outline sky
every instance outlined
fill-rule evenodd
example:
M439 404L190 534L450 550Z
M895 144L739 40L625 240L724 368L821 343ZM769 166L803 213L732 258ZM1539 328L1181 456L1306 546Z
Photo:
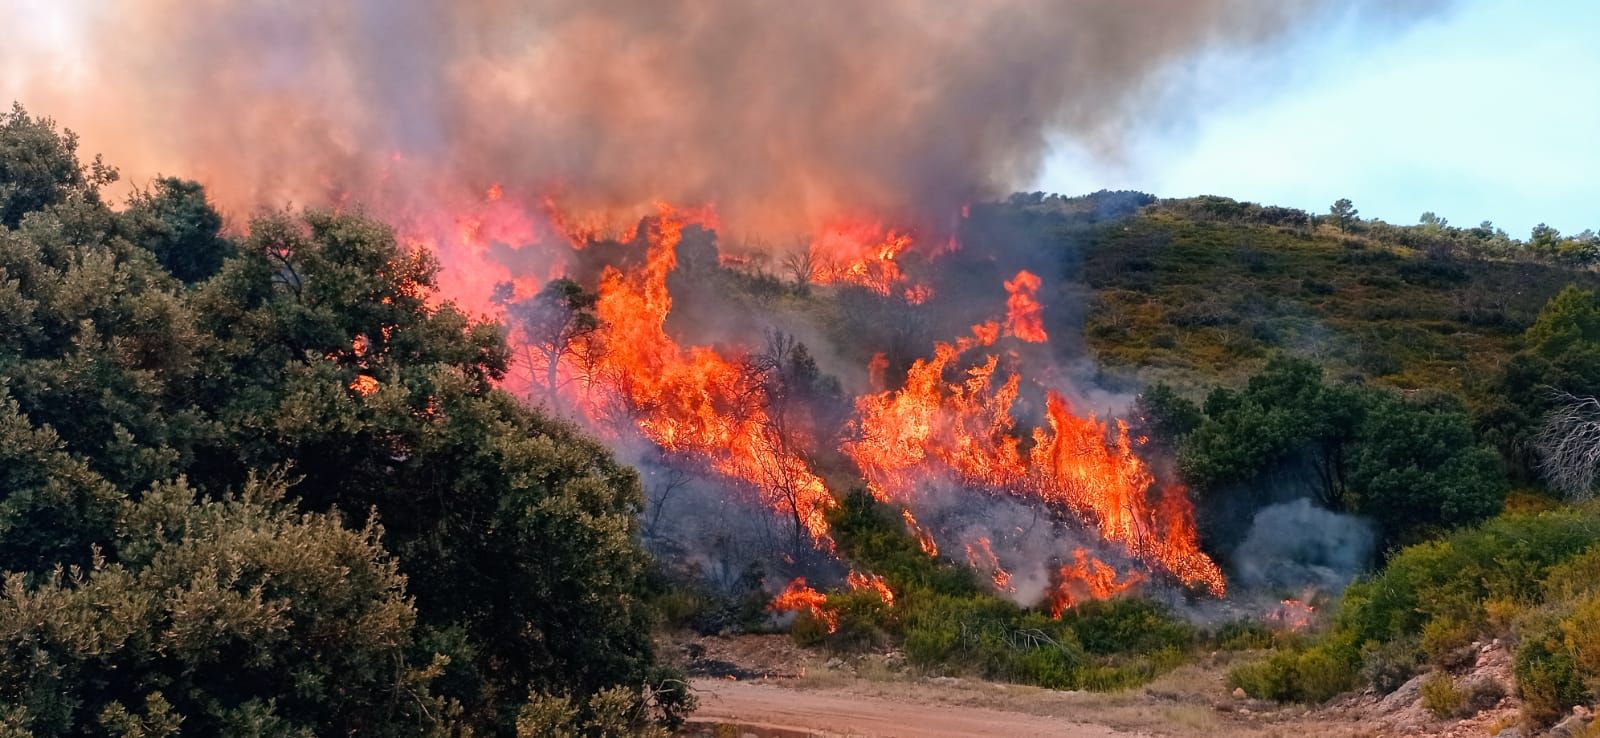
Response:
M1070 141L1059 142L1034 189L1076 194L1099 189L1136 189L1167 197L1213 194L1322 212L1337 198L1350 197L1364 215L1406 225L1428 210L1466 227L1488 220L1521 238L1541 221L1568 233L1600 227L1600 0L1462 0L1451 10L1401 29L1336 24L1306 32L1252 61L1224 56L1191 60L1171 75L1174 86L1232 74L1241 65L1264 79L1190 110L1184 119L1132 131L1114 155L1090 151Z

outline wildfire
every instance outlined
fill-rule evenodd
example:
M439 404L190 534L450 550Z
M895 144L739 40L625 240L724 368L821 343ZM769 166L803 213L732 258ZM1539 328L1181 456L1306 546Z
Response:
M997 557L993 551L989 537L979 537L975 542L966 546L966 553L969 566L976 570L989 572L996 590L1005 591L1013 590L1011 583L1011 574L1002 567Z
M768 606L769 610L776 612L794 612L807 611L817 620L823 623L829 633L837 632L839 621L838 613L828 608L826 595L808 586L806 577L796 577L786 587Z
M997 378L998 357L991 354L960 372L957 363L965 354L992 341L993 328L980 324L971 337L936 345L933 357L914 362L901 389L864 396L857 400L856 440L845 443L844 450L859 466L871 491L879 500L913 507L920 485L929 480L952 479L964 487L1044 501L1096 530L1107 541L1121 544L1130 556L1168 572L1186 586L1203 588L1220 597L1226 587L1219 567L1199 549L1186 489L1176 486L1165 487L1152 499L1153 477L1132 449L1125 423L1116 422L1114 432L1094 416L1076 417L1062 394L1050 390L1047 395L1047 424L1025 435L1017 431L1013 408L1018 399L1020 375L1014 371L1002 380ZM946 373L965 374L959 381L946 381ZM1031 448L1024 452L1023 438L1031 437Z
M894 593L880 575L872 574L863 574L853 570L847 575L847 582L852 590L861 591L874 591L887 606L893 606L895 599Z
M614 212L577 216L561 212L549 195L523 209L517 196L494 185L442 229L438 219L420 221L441 234L424 243L458 265L491 264L481 275L458 267L446 294L490 293L485 283L512 282L516 300L538 293L541 277L515 277L487 254L507 244L534 244L551 238L579 250L599 240L644 244L643 262L630 267L606 266L598 279L594 330L583 336L584 348L560 360L561 397L601 433L638 435L666 452L737 482L764 506L792 520L798 538L832 550L826 514L836 503L812 463L821 429L792 431L750 358L742 352L679 344L664 328L674 301L668 286L686 226L716 227L716 213L709 208L688 211L658 203L654 214L625 228ZM891 390L886 354L875 354L868 368L874 392L856 399L852 439L841 446L878 500L896 504L925 553L938 556L940 530L920 523L912 511L928 482L953 481L966 489L1044 504L1058 516L1093 530L1133 561L1220 597L1225 587L1219 567L1200 550L1187 491L1180 486L1159 487L1136 453L1125 423L1075 415L1063 393L1046 390L1043 423L1033 428L1017 427L1022 377L1014 353L1004 368L993 347L1004 335L1026 342L1046 342L1038 276L1024 269L1003 283L1008 294L1004 320L977 323L968 336L935 345L933 355L913 362L900 388ZM914 242L906 233L872 224L848 223L823 230L810 244L816 282L856 284L918 304L932 293L909 281L899 262ZM1120 576L1109 564L1085 554L1056 573L1051 609L1121 592L1147 579L1135 571ZM987 537L966 545L967 562L990 577L997 591L1012 591L1014 579ZM797 579L773 605L778 610L807 600L826 623L820 595ZM855 589L873 589L889 604L895 595L874 575L853 572L848 582ZM366 395L377 388L377 381L362 374L350 388ZM564 261L555 256L543 280L557 275Z
M869 222L843 222L824 229L810 245L811 258L816 265L812 273L812 281L818 284L846 283L859 285L885 296L891 295L907 279L897 259L913 244L910 235ZM904 297L913 304L920 304L933 294L927 286L913 285L904 289Z
M370 396L378 391L379 387L378 381L372 376L365 374L360 374L349 384L349 389L364 397Z
M1280 605L1267 615L1267 621L1278 625L1287 630L1296 631L1301 630L1309 626L1314 617L1315 608L1309 603L1298 599L1289 598L1281 601Z
M1003 283L1008 294L1007 305L1006 333L1023 341L1035 343L1047 342L1048 337L1043 324L1043 309L1037 298L1037 293L1041 285L1041 279L1029 271L1023 270L1018 272L1014 279Z
M593 372L605 389L620 396L627 413L623 419L664 450L704 460L716 472L754 485L765 503L790 515L797 526L823 547L831 547L825 513L835 503L822 480L810 468L802 453L804 439L786 437L770 414L765 392L743 363L704 347L681 348L665 331L664 322L672 304L666 280L676 266L676 248L689 221L682 214L663 204L646 229L649 246L645 267L629 273L608 266L601 277L596 312L601 327L591 339L606 348L592 353L599 361ZM580 405L593 420L615 422L608 404L587 396Z
M1127 591L1144 580L1143 576L1133 571L1121 579L1115 569L1089 554L1082 547L1074 550L1074 563L1060 567L1055 585L1049 599L1052 616L1059 617L1064 611L1089 600L1107 599Z

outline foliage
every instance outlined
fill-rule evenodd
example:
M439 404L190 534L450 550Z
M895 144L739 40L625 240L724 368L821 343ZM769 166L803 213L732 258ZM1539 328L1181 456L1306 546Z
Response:
M1542 726L1574 704L1593 698L1600 674L1594 633L1600 632L1600 600L1592 577L1600 568L1600 505L1592 504L1532 512L1505 513L1481 525L1403 549L1376 576L1350 584L1326 634L1304 647L1281 650L1262 663L1238 668L1229 679L1257 697L1286 700L1320 700L1330 696L1328 674L1365 662L1359 673L1369 683L1387 690L1397 685L1401 671L1382 662L1410 663L1422 652L1436 665L1458 664L1462 647L1486 638L1518 636L1515 669L1527 720ZM1467 685L1467 701L1473 705L1489 698L1477 686ZM1330 671L1321 675L1305 665L1320 653Z
M217 273L226 258L234 254L235 245L222 235L223 220L207 201L200 183L173 178L156 179L150 190L135 193L123 214L131 240L151 252L168 272L185 283L199 282Z
M1348 232L1359 220L1359 212L1353 205L1352 201L1346 198L1341 198L1330 207L1330 216L1337 227L1342 231Z
M77 735L96 726L139 720L199 733L222 734L265 727L279 734L358 732L371 735L414 735L419 726L436 733L451 709L428 690L443 661L408 666L416 613L403 592L404 579L380 544L380 529L347 530L332 515L292 513L284 504L281 481L251 481L236 497L196 503L193 490L181 482L154 486L137 502L123 502L108 550L87 567L59 570L30 587L21 574L6 578L0 608L0 703L25 709L34 736Z
M1421 706L1440 719L1463 717L1468 703L1467 695L1457 686L1456 681L1448 672L1434 672L1423 680L1420 691Z
M159 727L172 714L190 721L246 720L268 732L281 724L318 735L363 720L354 732L380 732L414 708L479 732L507 735L528 692L586 696L611 687L673 684L654 664L643 597L646 563L634 527L642 501L636 474L570 426L524 406L494 386L511 361L497 325L472 320L448 303L432 304L437 266L429 255L403 247L388 227L357 214L318 211L269 213L253 220L237 245L219 234L220 218L194 183L162 179L115 212L97 194L110 170L77 165L72 137L18 111L0 120L0 413L0 570L15 572L6 597L73 610L108 587L144 587L148 561L132 557L125 507L158 498L176 521L174 480L185 478L195 520L225 510L248 521L280 518L217 502L273 470L292 469L286 503L319 516L313 529L330 541L339 522L384 555L370 560L394 579L326 617L358 616L373 598L404 605L405 629L372 617L315 626L342 631L352 650L290 652L282 628L261 619L219 652L250 678L247 690L200 705L201 693L170 689L218 668L176 657L124 662L127 685L63 661L60 691L115 689L115 707L97 692L44 716L29 707L34 722L99 720ZM293 555L301 527L289 520L251 535L263 568ZM149 613L168 612L189 595L181 586L132 589ZM308 585L282 593L284 612L319 613L325 591ZM654 692L655 714L670 724L688 704L684 689ZM381 682L389 686L383 715L351 696ZM368 663L368 637L384 642L382 673ZM354 569L357 560L320 560L307 549L305 565ZM233 583L227 568L191 579Z
M1406 401L1385 390L1356 385L1324 383L1321 368L1307 361L1280 357L1272 361L1241 390L1217 389L1206 398L1203 421L1181 442L1180 459L1185 479L1202 491L1230 484L1244 484L1259 489L1298 489L1336 510L1348 510L1374 520L1387 542L1417 541L1429 532L1477 522L1500 510L1506 489L1494 452L1477 444L1468 417L1455 403L1436 400Z
M1562 645L1557 634L1546 624L1524 634L1514 661L1514 673L1518 687L1518 696L1523 700L1522 713L1524 721L1534 726L1547 726L1563 716L1572 705L1585 704L1593 698L1593 692L1585 687L1573 658Z
M1279 353L1322 363L1332 379L1354 378L1407 390L1432 387L1466 397L1481 428L1501 394L1494 380L1520 348L1521 332L1531 324L1542 305L1570 283L1588 290L1600 286L1600 276L1576 263L1542 258L1496 229L1389 225L1367 218L1349 235L1330 225L1315 227L1276 209L1219 198L1163 200L1117 222L1062 232L1083 250L1081 277L1091 291L1085 326L1090 345L1110 380L1134 379L1139 385L1165 382L1191 395L1197 387L1239 384Z
M580 705L571 698L534 692L519 710L515 724L516 738L668 738L670 733L647 718L634 694L620 688L608 688L597 692Z
M115 181L116 173L96 159L90 169L83 168L76 157L77 139L73 133L58 134L50 119L31 118L18 102L9 113L0 114L0 225L15 229L27 214L74 199L98 204L98 187Z

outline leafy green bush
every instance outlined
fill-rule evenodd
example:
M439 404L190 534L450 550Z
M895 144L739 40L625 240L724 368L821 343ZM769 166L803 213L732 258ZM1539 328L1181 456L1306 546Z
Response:
M1321 367L1308 361L1276 357L1241 390L1217 389L1206 398L1203 420L1184 439L1179 455L1185 479L1203 490L1229 485L1290 486L1334 509L1347 509L1371 518L1389 543L1414 541L1436 531L1478 522L1500 510L1507 488L1493 451L1477 443L1469 419L1456 402L1408 401L1391 392L1371 387L1325 384ZM1282 471L1302 468L1316 472L1283 477Z
M1265 660L1234 669L1229 680L1257 697L1289 701L1318 701L1363 681L1388 691L1407 678L1424 653L1433 663L1462 664L1474 640L1520 633L1514 664L1526 722L1542 727L1574 704L1594 699L1600 675L1600 594L1595 594L1593 573L1600 560L1600 504L1504 514L1478 527L1401 550L1378 575L1349 585L1327 633L1310 645L1279 650ZM1475 710L1497 697L1491 685L1474 683L1463 687L1467 705Z
M1416 639L1403 638L1387 642L1369 642L1364 646L1363 661L1360 673L1361 678L1383 694L1391 693L1415 676L1421 666L1422 654Z
M1455 679L1448 672L1434 672L1424 679L1420 689L1421 705L1436 717L1441 719L1465 716L1468 703L1467 695L1457 687Z
M1546 726L1565 715L1570 707L1577 704L1586 704L1594 695L1584 684L1574 660L1561 641L1559 630L1548 623L1543 623L1524 634L1514 659L1514 670L1519 696L1523 701L1522 712L1524 721L1534 726Z
M222 735L269 725L274 734L357 733L376 735L444 734L450 705L430 689L445 661L412 666L405 655L414 645L416 617L395 564L380 546L381 529L346 530L334 516L294 513L285 502L282 480L252 481L236 498L196 504L187 484L157 485L138 502L123 502L111 548L115 562L98 556L90 568L61 571L30 586L19 573L8 576L0 593L0 705L25 709L27 728L38 738L84 734L136 720L183 726L184 731Z
M665 728L649 720L649 710L639 702L637 695L618 687L598 691L581 704L566 696L556 696L533 692L518 712L515 723L516 738L670 738L671 733Z
M214 623L176 636L205 640L207 627L226 630L240 612L254 617L238 633L217 633L218 655L247 677L215 676L216 666L182 657L134 663L123 642L105 645L130 681L104 680L107 671L64 666L51 693L93 692L80 701L125 726L181 713L200 734L227 713L258 725L259 732L382 733L414 707L465 731L507 733L524 694L560 690L582 697L619 684L632 690L664 680L654 664L644 598L648 560L635 533L642 497L636 473L567 423L532 409L496 386L511 359L500 329L434 298L439 264L425 251L403 245L390 227L352 211L273 212L254 219L238 243L219 234L220 217L194 183L162 179L119 213L99 195L113 170L76 160L74 138L18 110L0 118L0 407L0 571L11 573L5 596L80 608L87 592L138 591L150 613L203 604L218 608ZM183 478L196 517L216 514L211 502L285 467L293 471L286 502L360 538L382 520L381 565L404 590L380 588L359 557L324 559L296 525L260 527L213 571L196 570L194 586L218 578L214 593L161 585L121 524L122 509ZM264 612L227 580L233 562L294 572L301 580L273 582L288 593ZM352 598L290 649L281 635L338 586L371 589L372 599ZM94 731L99 717L72 708L28 710L42 727L61 717L76 735ZM386 682L389 718L371 716L364 705L375 682ZM134 617L121 626L148 643L161 628ZM316 577L343 565L352 581L327 589ZM382 658L355 659L372 638L383 640ZM287 561L298 541L313 575ZM349 641L349 652L322 643L331 632ZM212 687L238 690L199 707ZM401 609L415 630L392 627ZM656 701L679 705L682 689ZM178 546L198 558L204 544ZM76 567L85 581L57 576ZM24 664L21 650L0 660Z
M1218 650L1232 651L1253 650L1270 648L1280 643L1280 632L1257 620L1246 619L1226 622L1209 636Z
M1228 686L1242 689L1252 697L1285 702L1322 702L1355 686L1359 681L1358 654L1346 643L1328 642L1302 650L1277 651L1260 661L1243 665L1232 670L1228 677Z

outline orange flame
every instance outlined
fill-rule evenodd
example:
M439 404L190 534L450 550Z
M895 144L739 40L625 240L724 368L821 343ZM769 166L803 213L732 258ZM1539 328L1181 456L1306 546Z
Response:
M1145 579L1137 572L1131 572L1121 579L1115 569L1089 554L1082 547L1074 550L1074 564L1060 566L1056 584L1049 598L1052 615L1059 618L1063 612L1089 600L1107 599L1127 591Z
M913 245L911 235L892 229L886 229L875 223L860 221L841 221L823 229L809 247L816 266L811 279L816 284L853 284L865 287L880 295L888 296L895 293L896 287L907 280L897 259ZM923 285L911 285L902 293L910 304L922 304L932 295L931 289Z
M863 591L874 591L887 606L893 606L895 599L894 594L881 576L874 574L862 574L852 570L847 574L847 582L852 590Z
M1045 501L1096 530L1107 541L1121 544L1130 556L1166 571L1186 586L1203 588L1220 597L1226 587L1220 568L1200 550L1187 493L1181 486L1167 486L1152 500L1153 477L1132 449L1125 424L1118 420L1113 434L1104 421L1073 415L1064 396L1051 390L1047 395L1047 426L1032 429L1031 448L1026 453L1011 410L1018 398L1020 376L1014 372L996 384L997 357L992 355L965 370L965 379L952 383L944 378L967 351L985 345L991 334L987 326L975 326L973 337L936 345L933 358L915 361L902 388L857 398L856 438L842 447L862 471L871 492L881 501L911 506L921 483L930 479L953 479L966 487Z
M939 551L937 544L930 533L918 522L909 508L902 508L902 516L909 529L917 539L920 547L927 556L936 557Z
M825 513L835 503L821 478L812 471L802 455L804 441L777 432L763 388L740 361L731 360L706 347L681 348L665 331L664 322L673 302L666 281L676 266L676 250L689 219L663 204L647 230L649 246L645 267L629 274L608 266L601 277L596 311L601 327L593 339L610 349L594 353L600 358L596 373L621 399L636 430L665 450L704 460L718 473L753 484L765 504L784 511L818 544L831 548ZM580 404L593 419L606 420L610 409L590 398Z
M992 549L989 537L980 537L972 544L968 544L966 548L967 559L969 564L973 569L990 572L995 588L1000 591L1015 591L1011 585L1011 574L1003 568Z
M360 374L349 384L349 389L364 397L370 396L378 391L379 387L379 382L372 376L365 374Z
M1003 283L1008 294L1007 305L1006 333L1026 342L1041 343L1047 341L1048 337L1043 324L1042 306L1037 299L1037 292L1041 285L1041 279L1029 271L1023 270L1018 272L1014 279Z
M1282 600L1279 606L1267 615L1267 621L1278 625L1285 629L1293 631L1301 630L1309 626L1314 617L1315 608L1309 603L1301 600L1291 598Z
M422 230L453 235L424 242L457 265L489 265L484 270L458 269L444 293L486 295L492 285L511 280L517 300L536 294L540 277L514 278L489 252L506 244L532 244L552 235L578 249L597 239L646 242L644 264L626 269L607 265L598 281L597 329L582 339L593 344L580 353L587 365L562 365L565 397L600 430L627 428L663 449L744 484L763 505L792 518L799 535L831 551L826 513L837 503L810 463L820 432L783 433L761 376L744 355L679 344L664 328L673 303L667 285L686 226L716 227L714 209L682 210L658 203L654 216L620 229L616 212L576 218L561 212L547 195L540 211L520 208L512 194L493 187L442 230L438 219L421 221ZM1159 488L1133 449L1125 424L1075 416L1062 394L1048 391L1044 425L1020 430L1012 411L1019 398L1021 376L993 354L963 360L1009 335L1024 341L1045 341L1037 275L1022 270L1007 282L1007 319L974 325L970 336L936 345L933 356L913 363L900 390L888 390L886 356L877 353L868 367L874 393L856 399L855 439L843 445L877 499L899 505L907 525L930 557L939 553L934 533L911 513L919 485L931 479L952 479L969 488L1041 501L1123 547L1129 558L1220 596L1226 587L1217 565L1200 550L1187 491L1177 485ZM813 253L827 258L815 281L854 283L886 296L901 291L910 303L927 299L927 288L909 283L898 260L913 245L909 235L872 224L847 223L825 231L811 242ZM986 540L966 552L976 568L986 569L1000 591L1011 588L1011 579ZM363 375L350 388L364 393L377 390L377 381ZM1142 576L1112 573L1111 583L1133 587ZM1079 598L1112 588L1069 586ZM559 254L545 279L558 275ZM1086 562L1090 575L1102 571Z
M838 613L828 608L826 596L809 586L805 577L797 577L788 584L784 590L769 604L768 609L775 612L794 612L805 611L824 624L829 634L837 631L839 623Z

